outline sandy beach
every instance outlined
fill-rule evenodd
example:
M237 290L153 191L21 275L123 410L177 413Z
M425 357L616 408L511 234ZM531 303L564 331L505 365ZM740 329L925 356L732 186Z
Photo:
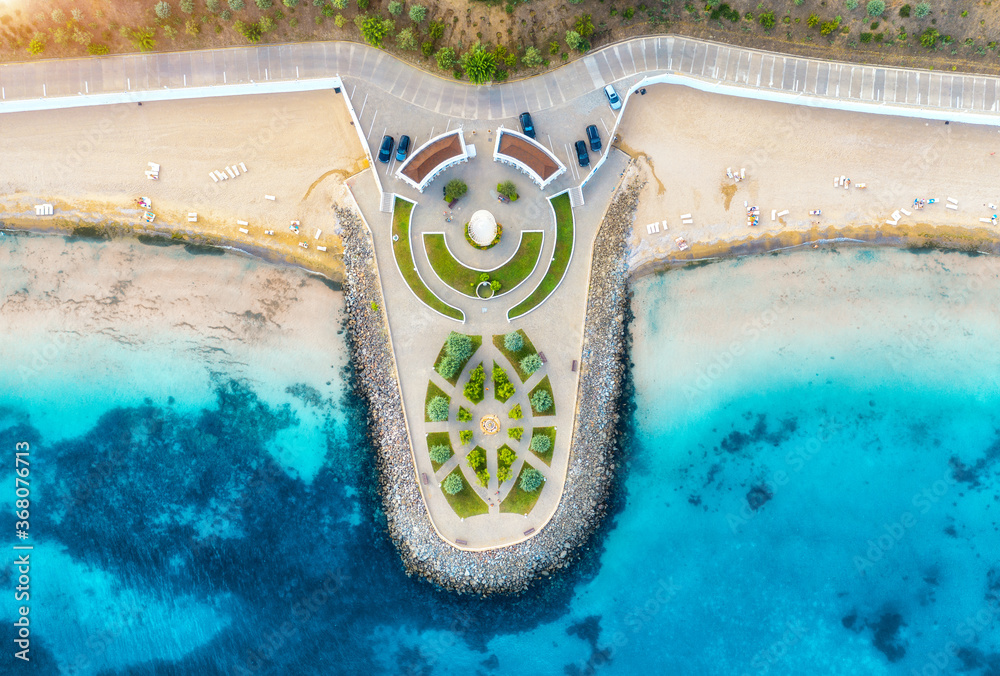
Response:
M998 211L988 206L1000 204L993 180L1000 170L1000 135L997 128L817 109L708 94L679 86L657 85L635 101L621 127L621 148L637 159L646 180L631 241L633 270L665 258L698 258L724 253L754 240L771 240L770 248L839 236L873 239L963 241L966 247L998 239L998 227L980 222ZM749 228L744 203L760 207L760 224ZM911 208L914 198L935 198L939 201L920 210ZM726 177L727 168L746 171L746 179L738 183ZM912 211L894 226L885 223L900 208ZM834 176L851 178L851 188L834 187ZM681 255L674 240L682 236L692 248ZM659 223L659 232L647 233L647 224ZM771 210L790 213L772 221ZM957 209L946 208L948 197L957 200ZM682 214L691 214L692 224L682 224Z
M368 166L345 105L333 91L314 92L146 103L0 115L0 152L5 157L0 170L0 221L10 227L71 229L80 224L110 224L115 231L179 233L190 239L253 249L271 248L277 261L285 260L339 278L343 267L337 254L342 250L330 206L344 196L342 180ZM215 184L208 173L243 162L249 172ZM149 196L156 219L146 224L136 199ZM52 217L35 217L33 205L51 202L55 212ZM146 179L147 162L160 164L159 181ZM290 220L301 221L300 234L289 231ZM240 233L237 220L247 221L248 234ZM198 223L187 222L188 212L198 213ZM325 254L317 246L329 247Z

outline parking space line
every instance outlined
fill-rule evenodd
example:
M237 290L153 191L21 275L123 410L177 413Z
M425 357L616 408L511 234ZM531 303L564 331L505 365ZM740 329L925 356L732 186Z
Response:
M368 95L367 91L366 94L361 110L358 115L359 120L363 115L367 101Z
M606 131L606 135L607 133L610 137L610 130L607 125L602 116L600 119Z
M353 85L351 93L349 97L353 99L356 88L357 85Z
M376 111L370 126L369 131L366 136L367 139L370 140L370 135L377 117L377 111L378 113L377 109Z

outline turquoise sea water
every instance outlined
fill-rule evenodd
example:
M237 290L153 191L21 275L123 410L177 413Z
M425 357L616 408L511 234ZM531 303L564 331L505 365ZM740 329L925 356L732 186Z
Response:
M956 254L850 251L807 253L727 263L641 280L634 294L634 417L616 513L600 530L580 565L518 599L466 599L406 577L382 530L359 412L349 401L268 401L276 375L257 374L255 386L216 374L209 391L171 403L159 377L147 401L136 400L147 379L123 383L121 404L79 382L51 383L65 412L87 411L78 431L21 398L15 369L0 374L0 449L30 439L37 487L32 598L34 672L50 674L331 674L364 672L394 674L1000 674L1000 403L996 274L981 260ZM319 469L308 479L277 465L273 446L311 445L327 444ZM197 372L198 350L159 353L153 367L163 374ZM6 653L0 660L0 674L27 671ZM6 590L1 612L11 618L15 604ZM16 585L8 568L0 581L10 591Z

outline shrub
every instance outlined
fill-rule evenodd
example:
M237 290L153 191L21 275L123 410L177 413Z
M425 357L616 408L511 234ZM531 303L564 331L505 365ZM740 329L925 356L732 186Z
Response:
M505 382L497 387L496 393L498 400L505 401L515 394L515 386L508 382Z
M624 10L623 15L624 21L630 21L634 16L635 9L631 7L629 7Z
M488 484L490 479L490 475L487 469L485 468L476 472L477 480L480 485L485 488Z
M451 457L452 453L451 449L447 446L442 444L433 446L429 450L429 455L432 461L439 464L443 464L445 462Z
M109 49L107 45L96 43L91 43L87 48L88 54L93 55L105 55L109 53Z
M852 11L858 8L859 2L858 0L846 0L846 6L849 11Z
M529 492L533 492L541 487L544 482L544 476L535 468L527 467L521 474L520 486L522 490Z
M533 409L539 412L544 412L550 410L553 404L552 396L545 390L537 390L530 398L531 404Z
M873 37L873 34L869 32L862 32L860 35L860 43L870 43Z
M256 5L259 9L264 10L271 8L273 4L273 0L255 0Z
M586 38L593 34L594 28L591 14L584 14L577 17L575 21L575 30L581 37Z
M472 420L472 416L470 411L464 407L460 407L456 417L459 422L467 422Z
M482 46L478 44L463 56L463 66L471 82L475 84L483 84L490 81L494 77L496 70L496 58L494 54L485 50Z
M228 0L228 5L232 11L239 11L245 8L245 0Z
M200 26L198 22L194 19L187 19L185 23L185 31L187 35L193 36L197 36L200 31Z
M376 47L381 47L384 39L394 27L393 21L376 16L366 16L358 17L360 20L359 30L367 43Z
M521 370L526 374L530 375L542 368L542 362L540 357L536 354L531 354L521 359L520 364Z
M170 16L171 12L171 7L168 2L162 1L155 3L154 9L156 16L161 19L166 19Z
M220 0L206 0L206 6L209 11L214 13L218 13L220 6Z
M545 62L540 52L535 46L529 46L525 51L525 53L521 60L523 65L530 68L536 67L541 65Z
M494 384L498 386L504 384L509 383L509 378L506 372L503 368L499 366L495 366L493 370L491 378Z
M509 416L512 419L517 420L522 419L523 415L520 404L516 404L510 411Z
M816 27L821 21L819 16L814 13L808 17L807 22L807 26L811 28Z
M151 51L155 49L156 45L155 34L155 30L150 28L142 28L131 31L129 38L134 46L141 51Z
M470 430L461 430L459 433L460 443L463 445L467 445L472 440L473 436L473 432Z
M510 332L504 336L504 343L505 349L511 352L516 353L523 349L524 343L522 335L517 332Z
M334 18L334 23L338 28L342 28L346 24L347 20L343 15L338 13ZM296 21L293 18L292 21Z
M867 6L867 12L869 16L874 17L881 16L885 11L885 4L884 0L870 0Z
M927 49L932 49L936 47L940 36L940 32L930 26L920 35L920 44Z
M328 4L324 4L321 10L322 15L326 17L335 17L336 13L335 9L332 5Z
M916 18L924 18L930 14L931 10L930 4L926 2L922 2L916 5L915 14Z
M446 477L442 484L442 488L447 494L454 495L460 492L464 487L464 482L458 472L455 472Z
M388 10L391 15L395 16L399 16L402 12L404 7L402 2L400 2L397 0L391 0L388 4Z
M466 194L468 190L468 187L465 182L459 179L453 179L446 184L444 192L444 198L449 202L453 200L458 199Z
M500 291L502 285L499 280L492 280L489 284L491 290L495 293Z
M481 448L477 447L468 453L466 459L470 468L476 471L486 467L486 458L484 450Z
M501 182L497 186L497 190L499 194L503 195L512 200L518 200L518 195L515 184L510 180Z
M283 0L283 3L285 7L292 8L296 7L298 4L299 0Z
M164 25L163 28L164 35L170 40L174 40L179 32L171 25ZM75 41L85 40L89 43L90 37L89 32L85 35L77 35L82 32L76 29L73 37Z
M263 33L263 29L260 23L254 22L247 24L238 20L234 24L234 30L244 37L249 43L258 43Z
M397 46L401 49L407 51L411 51L416 50L417 46L416 39L413 28L407 28L402 30L397 34L396 39Z
M442 396L438 395L431 399L427 406L427 416L432 421L440 422L448 420L449 410L449 401Z
M542 454L546 453L551 449L552 445L550 437L545 434L534 434L531 439L529 446L530 450L536 453Z
M428 36L432 41L436 41L443 37L444 30L445 26L444 22L436 21L431 20L429 24L428 29Z
M555 41L551 41L549 47L549 54L554 55L558 54L560 50L560 44Z
M358 7L363 11L368 9L366 8L368 8L370 4L370 0L357 0Z
M776 19L773 11L767 11L759 15L758 20L761 26L766 30L771 30L776 24Z
M840 19L839 17L833 21L824 22L821 27L821 34L825 36L829 35L838 29L840 24Z
M464 386L463 391L466 397L474 403L478 403L482 400L484 395L485 375L484 369L481 362L470 374L470 379Z
M51 15L53 22L60 24L66 21L65 13L60 9L56 9L52 10Z
M85 47L90 44L92 37L88 31L81 30L78 26L73 28L73 35L72 37L73 41ZM170 26L165 26L164 29L168 36L172 39L176 36L176 29L171 29L173 32L172 36L167 30Z
M911 5L905 3L899 10L899 16L902 18L908 18L911 13Z
M582 44L583 40L582 36L577 32L573 30L567 30L565 36L565 41L568 47L575 50Z
M36 37L31 40L28 45L27 50L30 54L36 55L41 53L44 51L45 45L42 39Z
M438 67L443 70L447 70L453 67L456 62L456 58L454 49L449 47L445 47L437 51L435 57Z
M179 5L181 11L185 13L190 14L194 12L194 0L180 0Z
M409 16L411 20L417 23L421 23L426 19L427 13L426 7L420 4L411 6L409 12Z
M332 0L332 6L338 10L342 10L346 9L347 5L347 0Z
M434 47L433 42L429 41L424 41L421 45L421 52L424 57L430 57L433 53Z
M520 440L523 434L524 428L522 427L509 427L508 430L508 437L516 440Z

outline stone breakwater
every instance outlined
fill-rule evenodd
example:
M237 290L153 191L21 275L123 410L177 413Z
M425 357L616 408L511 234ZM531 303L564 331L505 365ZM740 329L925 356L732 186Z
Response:
M344 234L346 271L344 285L351 349L359 387L368 404L369 430L376 455L382 502L389 532L409 574L416 574L452 591L481 595L522 592L534 581L570 565L604 516L616 466L616 441L625 368L626 318L628 307L627 235L635 215L641 184L635 180L617 191L596 238L586 315L578 402L567 479L560 504L549 523L535 537L518 544L484 552L464 552L445 543L433 529L418 488L397 379L370 234L357 214L344 208L335 210Z

